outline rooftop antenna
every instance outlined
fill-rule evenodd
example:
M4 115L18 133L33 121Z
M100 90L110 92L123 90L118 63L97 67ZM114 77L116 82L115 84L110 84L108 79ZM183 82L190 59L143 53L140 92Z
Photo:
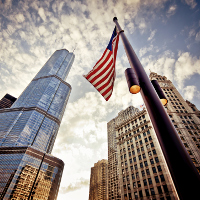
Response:
M73 50L73 54L77 46L77 44L76 42L74 49Z

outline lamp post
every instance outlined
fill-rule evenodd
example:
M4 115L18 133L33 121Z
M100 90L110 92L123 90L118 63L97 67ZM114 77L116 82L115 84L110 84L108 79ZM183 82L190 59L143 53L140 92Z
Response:
M180 200L186 200L199 198L200 181L200 177L192 161L180 139L172 123L161 102L157 94L146 73L133 49L120 26L118 22L116 17L114 17L113 20L120 34L131 68L133 68L135 74L138 80L141 94L149 115L154 128L165 158L172 177L174 183Z

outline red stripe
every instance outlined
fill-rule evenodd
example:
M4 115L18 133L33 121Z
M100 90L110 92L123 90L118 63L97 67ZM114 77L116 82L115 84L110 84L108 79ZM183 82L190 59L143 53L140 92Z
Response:
M112 74L106 83L99 88L98 87L98 91L100 91L104 89L111 81L111 79L115 78L113 76L115 71L114 70Z
M112 60L109 64L108 62L108 66L99 74L93 78L90 82L93 83L95 80L96 82L96 78L97 79L103 75L104 73L113 69L113 64ZM98 84L102 82L102 80L105 80L105 77L108 77L110 73L108 72L109 73L95 84L95 87L97 83Z
M90 71L90 74L86 75L87 80L88 79L93 75L96 73L103 67L110 57L111 55L112 57L112 53L109 49L108 51L110 51L108 55L102 64L97 67L99 68L94 69L97 64L95 65L92 71ZM103 59L102 57L99 61L102 59Z
M102 56L99 60L95 65L91 71L86 75L84 77L92 84L98 79L100 79L98 82L93 85L96 89L100 92L107 87L106 91L105 91L101 94L104 98L107 102L108 101L112 94L114 85L115 76L115 67L117 52L119 39L119 35L118 35L113 39L112 44L112 51L111 51L107 49L104 52ZM103 85L99 88L98 89L95 87L103 83ZM113 54L113 57L109 63L107 63L109 59ZM97 67L96 66L102 61L102 59L106 59ZM109 51L108 55L105 58L105 54ZM104 68L98 75L99 70L101 70L104 66ZM90 76L95 76L89 81L88 79L92 77ZM107 97L104 96L109 93L110 92L109 96ZM103 78L103 76L107 71L107 73ZM112 84L108 87L108 86L112 81ZM112 73L113 68L114 70ZM95 66L96 68L95 70Z
M101 58L99 60L95 65L91 71L86 75L84 76L88 76L94 69L97 64L102 60L106 53L108 49L106 49L103 54Z

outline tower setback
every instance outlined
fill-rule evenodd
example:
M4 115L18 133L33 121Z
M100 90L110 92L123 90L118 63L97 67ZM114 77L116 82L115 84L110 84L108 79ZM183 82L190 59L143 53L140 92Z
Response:
M0 195L1 199L18 199L24 195L23 199L41 198L44 199L56 199L58 192L59 186L64 164L60 159L56 158L49 154L52 150L68 99L71 91L71 87L65 80L74 61L74 54L63 49L61 50L57 50L44 65L35 77L11 107L11 108L0 109L0 157L1 161L0 166ZM46 192L42 191L44 188Z

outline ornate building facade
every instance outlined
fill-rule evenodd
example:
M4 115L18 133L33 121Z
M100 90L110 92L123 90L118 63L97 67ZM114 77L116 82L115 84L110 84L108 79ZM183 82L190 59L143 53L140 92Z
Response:
M178 133L180 138L189 154L195 166L199 173L200 173L200 112L196 107L195 105L188 101L187 100L185 101L174 85L173 85L171 81L166 78L165 76L161 76L155 73L151 73L150 75L150 79L153 80L157 80L162 89L165 94L168 101L167 105L165 106L166 110L174 125Z
M93 165L95 166L91 168L90 184L89 195L89 200L108 200L108 186L107 188L108 182L107 184L108 178L108 161L104 159L100 161L99 161Z
M39 196L40 199L56 199L63 169L64 163L58 159L48 154L52 152L52 150L63 115L71 90L71 86L64 81L66 78L72 65L74 58L74 54L64 49L55 52L41 69L35 77L11 107L11 108L0 109L0 164L0 193L1 199L20 199L20 194L24 194L24 199L29 199L33 196ZM43 183L48 188L46 192L41 193L41 188ZM19 191L23 189L23 193ZM54 190L50 189L54 187ZM22 150L24 148L27 150Z
M178 198L171 176L158 141L155 133L146 110L144 109L141 111L131 106L125 110L121 111L116 118L112 119L107 125L108 137L108 181L109 199L120 199L124 200L131 199L136 199L169 200L174 200ZM200 171L200 111L196 108L194 104L184 100L171 81L166 78L155 73L150 73L150 80L157 79L166 96L169 103L165 107L177 131L177 133L185 146L197 170Z

